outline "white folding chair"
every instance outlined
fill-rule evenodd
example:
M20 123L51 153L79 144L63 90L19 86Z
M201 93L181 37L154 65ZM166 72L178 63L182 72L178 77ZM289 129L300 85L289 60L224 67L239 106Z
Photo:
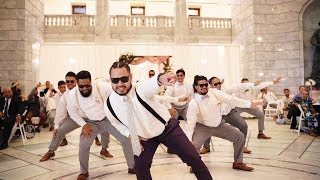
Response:
M297 106L300 111L300 115L296 117L297 119L298 126L298 130L292 129L291 132L297 132L299 136L300 133L302 122L303 121L305 120L305 115L303 110L300 104L297 105ZM292 123L292 119L291 117L291 121Z
M20 131L21 136L23 143L24 144L25 144L27 140L26 135L26 134L25 130L24 125L19 122L15 122L15 123L12 129L10 136L8 140L8 142L9 144L15 134L16 130L19 129Z
M267 107L263 110L265 110L265 117L263 118L267 119L271 119L275 116L277 115L278 117L279 113L278 115L279 109L278 111L279 106L277 102L271 103L268 102ZM277 108L271 107L270 104L277 104Z

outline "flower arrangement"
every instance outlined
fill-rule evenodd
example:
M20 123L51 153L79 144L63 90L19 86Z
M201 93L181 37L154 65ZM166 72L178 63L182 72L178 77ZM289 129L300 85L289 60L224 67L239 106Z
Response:
M165 62L163 62L164 67L163 68L163 69L165 73L173 71L172 70L172 68L170 64L170 60L169 59Z
M306 86L313 86L317 83L312 79L308 79L305 83Z
M128 63L126 64L130 64L137 58L139 57L137 56L136 56L132 53L128 52L124 54L119 57L119 61L122 61Z

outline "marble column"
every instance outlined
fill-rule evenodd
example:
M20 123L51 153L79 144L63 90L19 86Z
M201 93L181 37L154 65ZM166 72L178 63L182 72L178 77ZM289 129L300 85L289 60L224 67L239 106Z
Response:
M96 7L95 26L95 42L101 43L103 42L107 42L110 40L110 36L109 9L109 0L96 0Z
M270 87L271 91L275 92L279 95L283 95L283 88L289 88L293 92L297 92L297 87L304 83L304 78L303 69L304 65L303 58L300 51L302 47L300 44L302 40L299 36L299 30L301 23L299 15L303 6L309 0L275 1L277 0L232 0L232 38L233 44L239 44L242 58L242 67L243 77L249 78L252 81L259 79L265 81L269 81L276 77L281 76L286 79L278 85Z
M20 82L23 95L29 94L30 91L35 85L38 80L37 73L39 62L40 47L43 42L44 36L44 4L43 0L35 0L31 1L27 0L12 0L8 1L3 1L0 5L0 84L2 87L7 86L11 86L12 82L16 81Z
M188 42L188 21L187 8L187 4L186 0L175 0L175 17L174 36L174 42L177 44L184 44Z

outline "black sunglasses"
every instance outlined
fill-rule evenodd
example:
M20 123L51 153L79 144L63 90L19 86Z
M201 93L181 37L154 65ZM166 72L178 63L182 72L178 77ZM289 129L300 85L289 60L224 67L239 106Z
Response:
M221 85L221 82L219 82L217 83L212 84L215 86Z
M74 83L76 81L72 80L66 80L66 83Z
M116 78L111 78L111 82L114 84L120 83L118 82L121 81L123 83L125 83L129 81L129 76L122 76L124 77Z
M87 88L91 88L93 86L90 84L86 84L88 85L78 85L79 88L82 89L86 87Z
M149 76L154 76L156 74L149 74Z
M208 83L204 83L206 84L199 84L197 85L201 87L199 88L208 87Z

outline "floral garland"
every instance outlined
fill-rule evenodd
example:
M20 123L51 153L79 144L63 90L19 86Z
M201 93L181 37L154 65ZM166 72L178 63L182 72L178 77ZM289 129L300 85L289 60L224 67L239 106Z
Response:
M134 53L130 53L128 52L124 54L119 57L119 61L126 62L128 64L130 64L137 58L139 57L132 54Z

